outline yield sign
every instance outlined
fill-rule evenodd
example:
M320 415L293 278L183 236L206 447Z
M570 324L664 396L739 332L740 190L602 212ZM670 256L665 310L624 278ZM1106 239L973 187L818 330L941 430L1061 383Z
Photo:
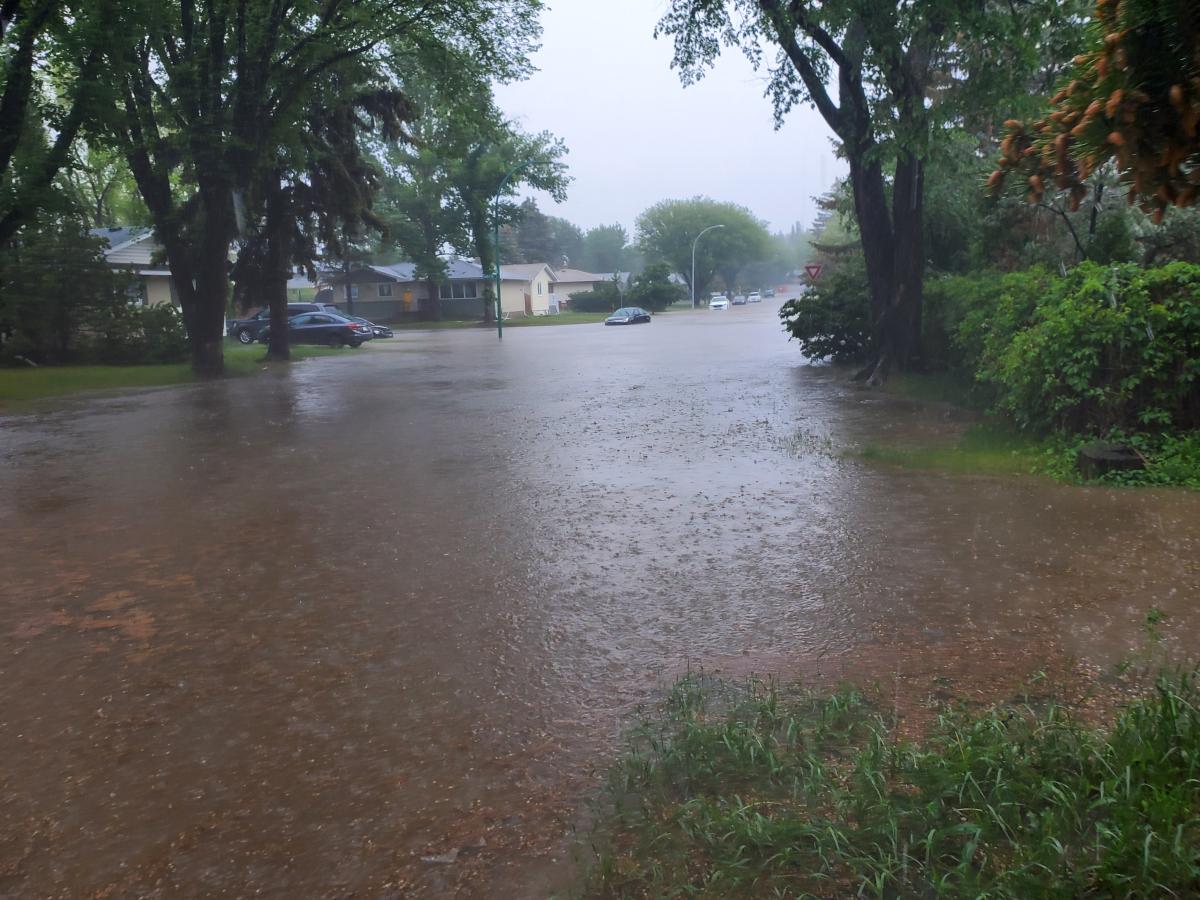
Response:
M821 274L823 268L822 264L808 264L803 267L809 280L814 282L818 280Z

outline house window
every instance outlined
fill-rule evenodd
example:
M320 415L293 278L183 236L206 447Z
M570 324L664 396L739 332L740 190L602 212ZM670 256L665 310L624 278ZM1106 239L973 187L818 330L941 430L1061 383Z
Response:
M440 284L439 294L442 299L474 299L478 296L475 283L471 282L452 282Z
M349 285L349 295L350 299L358 299L359 295L359 285Z
M380 283L377 286L377 293L379 297L392 297L392 284Z
M543 292L543 286L542 282L539 281L537 284L537 292L540 296Z

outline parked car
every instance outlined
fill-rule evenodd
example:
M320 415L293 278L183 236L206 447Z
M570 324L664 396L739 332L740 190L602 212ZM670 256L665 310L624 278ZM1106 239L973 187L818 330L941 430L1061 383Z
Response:
M228 334L243 344L251 344L260 339L262 330L269 326L270 312L265 306L254 315L245 319L232 321L228 327ZM336 306L320 303L288 303L288 318L305 313L318 312L328 312L340 314Z
M713 294L709 302L709 310L725 310L729 308L729 301L725 296L718 294Z
M331 346L348 346L356 348L373 337L372 330L369 326L337 314L320 312L321 313L307 313L289 318L288 322L290 342L294 344L321 344ZM259 340L265 343L269 340L270 330L269 325L260 332Z
M759 303L762 301L762 297L759 291L752 291L746 298L748 303Z
M626 325L651 322L651 315L647 310L637 307L624 307L617 310L611 315L605 319L604 325Z
M394 337L394 333L392 329L386 326L377 324L359 316L345 316L351 320L370 327L375 338L389 338Z
M765 290L764 295L767 298L775 298L775 291L772 287Z
M745 295L738 294L733 297L732 304L735 305L746 305L747 299Z

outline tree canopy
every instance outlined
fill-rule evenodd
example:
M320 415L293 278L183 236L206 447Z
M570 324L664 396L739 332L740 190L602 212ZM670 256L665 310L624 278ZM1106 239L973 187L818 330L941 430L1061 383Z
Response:
M637 240L649 263L664 262L681 275L699 297L719 274L728 290L736 287L738 275L746 265L766 259L771 250L769 233L765 225L747 209L732 203L719 202L706 197L698 197L686 200L665 200L645 210L636 220ZM712 225L723 226L705 234L698 245L695 260L695 285L691 284L693 242L702 231Z
M580 258L575 263L577 267L589 272L615 272L628 270L628 235L624 227L618 224L596 226L590 229L584 234Z
M850 170L850 182L871 295L875 358L862 375L878 382L892 365L905 366L917 351L925 264L924 209L925 166L931 143L942 130L989 120L988 110L1015 105L1015 98L1027 96L1031 82L1067 26L1080 0L1065 4L1044 0L1017 4L988 0L917 0L899 5L890 0L674 0L657 29L674 40L674 63L687 83L701 77L724 46L737 46L767 73L767 90L778 122L800 102L814 105L834 133Z

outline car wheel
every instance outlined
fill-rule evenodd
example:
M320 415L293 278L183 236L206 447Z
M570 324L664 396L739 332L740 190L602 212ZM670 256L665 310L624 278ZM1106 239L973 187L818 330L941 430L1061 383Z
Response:
M243 344L248 345L254 343L254 336L247 330L244 329L237 332L236 336L238 341Z
M348 346L352 349L357 349L361 346L362 342L360 341L349 341Z

